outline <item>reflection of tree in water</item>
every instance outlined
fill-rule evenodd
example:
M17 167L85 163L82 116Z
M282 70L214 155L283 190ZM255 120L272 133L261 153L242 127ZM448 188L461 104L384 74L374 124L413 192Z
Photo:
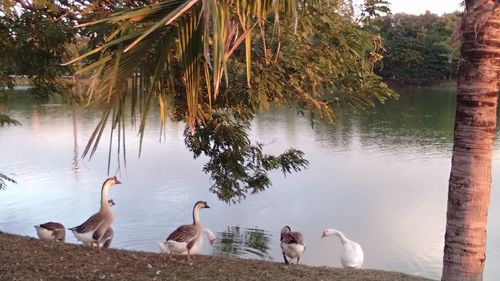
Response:
M217 233L218 238L213 251L215 255L227 256L244 257L251 255L259 257L263 259L273 259L268 253L270 248L269 244L271 239L271 234L261 229L253 228L242 228L238 226L228 226L226 230Z

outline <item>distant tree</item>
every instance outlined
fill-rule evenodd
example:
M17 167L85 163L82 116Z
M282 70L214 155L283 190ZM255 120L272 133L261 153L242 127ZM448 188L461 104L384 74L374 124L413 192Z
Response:
M458 13L447 14L440 16L427 12L419 16L403 14L398 14L386 17L380 20L381 32L386 52L384 53L383 66L379 72L386 79L397 80L407 82L427 83L431 80L443 80L456 77L458 58L458 47L451 42L451 37L459 18Z
M483 273L486 256L486 239L488 210L490 202L492 158L493 146L496 134L498 95L500 91L500 26L500 2L491 0L465 0L465 13L461 22L462 43L458 81L458 89L454 135L454 144L450 171L442 280L448 281L477 280L483 280Z

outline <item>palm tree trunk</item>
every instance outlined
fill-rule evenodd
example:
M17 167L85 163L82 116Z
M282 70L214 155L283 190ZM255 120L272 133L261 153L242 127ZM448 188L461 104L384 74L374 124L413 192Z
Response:
M465 0L466 8L462 21L462 44L458 83L458 90L454 137L454 142L451 171L449 181L449 189L442 280L482 280L485 260L486 234L487 218L490 198L492 150L496 131L496 123L497 99L500 88L500 8L496 1L490 0Z

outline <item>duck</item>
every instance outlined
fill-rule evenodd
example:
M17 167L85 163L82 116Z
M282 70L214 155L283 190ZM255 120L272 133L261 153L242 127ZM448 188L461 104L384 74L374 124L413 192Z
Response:
M98 243L100 248L104 248L105 249L109 248L110 245L112 241L114 235L114 231L113 230L110 226L106 232L104 234ZM108 201L108 205L111 207L115 205L117 205L116 204L113 199L109 199ZM88 246L93 246L92 243L83 243Z
M193 246L190 251L191 255L196 255L201 253L201 251L204 241L203 236L202 234ZM207 228L203 228L201 233L205 234L211 245L212 247L216 241L216 237L214 233L209 229ZM170 252L167 245L168 244L165 240L165 242L159 242L160 250L161 253L168 253ZM179 254L183 255L187 255L187 250ZM175 243L179 243L172 240L171 244ZM180 245L176 245L175 247L180 247Z
M42 224L38 225L34 225L35 228L37 232L38 237L42 240L50 241L65 242L65 227L61 223L55 222L49 222Z
M303 235L297 231L292 231L289 226L286 226L281 229L281 233L280 238L282 252L285 264L289 264L287 257L291 259L292 262L295 257L297 260L297 264L299 264L300 257L304 253L305 247L303 239Z
M364 258L364 254L361 246L357 243L353 241L348 239L341 231L334 229L329 228L329 229L324 229L321 236L322 238L334 235L340 238L341 244L342 242L342 247L340 257L340 261L343 268L361 268L363 264Z
M164 243L170 252L169 257L172 261L176 259L172 256L175 254L180 254L187 251L187 260L189 261L191 258L191 250L201 236L202 228L200 221L199 214L200 209L206 208L210 208L206 201L197 201L194 206L192 213L193 219L193 223L191 224L182 225L175 230L169 235Z
M92 244L93 243L97 246L97 250L100 251L99 243L106 232L110 227L114 219L114 217L108 202L107 197L110 187L117 184L122 184L116 177L110 177L104 181L101 190L101 206L99 211L88 218L85 222L80 225L70 228L74 235L79 241Z

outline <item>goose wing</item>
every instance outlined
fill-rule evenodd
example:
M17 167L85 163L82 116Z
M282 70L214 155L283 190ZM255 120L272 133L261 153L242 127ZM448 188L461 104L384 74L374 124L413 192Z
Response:
M166 240L172 240L178 242L189 242L194 239L197 235L197 233L196 229L194 225L183 225L179 227L176 230L170 234Z
M289 232L282 234L281 239L282 242L288 244L298 244L303 245L303 237L301 233L299 232Z
M55 231L55 230L59 230L63 229L64 231L64 227L61 223L53 222L46 222L48 223L40 224L39 226L48 230Z
M84 233L96 230L103 222L104 220L104 216L99 212L93 215L86 220L85 222L78 226L71 228L70 229L70 230L74 230L79 233Z

